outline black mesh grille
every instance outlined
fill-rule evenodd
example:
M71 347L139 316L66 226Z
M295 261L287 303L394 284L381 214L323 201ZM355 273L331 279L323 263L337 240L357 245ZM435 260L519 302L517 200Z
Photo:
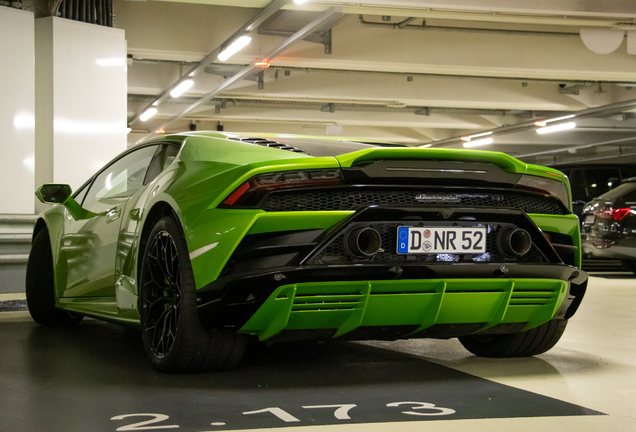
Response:
M486 238L486 251L481 255L469 254L419 254L397 255L397 227L405 225L400 223L378 223L368 224L368 226L377 230L382 238L382 252L377 253L373 258L365 260L359 260L352 257L345 251L344 244L345 232L338 236L308 262L308 264L348 264L357 262L390 263L429 262L433 263L442 262L469 262L473 263L504 262L548 263L547 259L534 244L528 253L518 258L507 258L498 251L497 242L497 236L503 225L497 224L480 224L475 226L485 226L488 230Z
M271 193L261 207L267 211L314 211L337 210L352 210L361 206L378 205L413 206L424 207L454 206L467 207L510 208L520 210L526 213L551 214L559 215L568 214L568 210L555 199L551 198L509 193L461 193L453 194L457 199L450 202L421 202L415 199L422 191L364 189L366 190L318 190L279 192Z

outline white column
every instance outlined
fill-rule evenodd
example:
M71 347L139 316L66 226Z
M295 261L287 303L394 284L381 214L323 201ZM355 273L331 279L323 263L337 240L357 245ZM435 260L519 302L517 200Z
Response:
M2 65L0 75L0 155L0 213L25 214L33 214L34 210L34 51L34 13L0 6L0 64Z
M36 72L36 139L35 176L36 184L51 182L70 184L74 191L103 165L126 148L126 105L127 99L126 56L126 43L123 30L58 18L48 17L35 20Z

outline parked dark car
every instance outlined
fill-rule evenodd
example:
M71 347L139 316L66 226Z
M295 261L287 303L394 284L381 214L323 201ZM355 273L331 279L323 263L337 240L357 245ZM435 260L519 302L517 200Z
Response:
M636 176L623 181L621 185L603 194L585 205L582 215L582 245L584 253L594 257L620 259L629 270L636 272Z
M573 207L572 209L573 213L580 217L586 203L617 187L625 179L636 176L636 167L632 164L573 164L569 165L560 165L555 167L568 176L571 187Z

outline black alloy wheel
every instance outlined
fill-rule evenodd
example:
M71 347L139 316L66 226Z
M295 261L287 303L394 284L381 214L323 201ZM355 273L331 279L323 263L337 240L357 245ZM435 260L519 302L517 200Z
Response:
M181 281L178 254L174 240L167 231L163 230L155 235L150 244L149 248L147 265L144 269L143 279L144 283L142 302L145 317L143 330L147 336L152 353L158 358L163 358L168 354L175 342L179 320L181 300Z
M230 369L236 365L243 355L248 336L218 329L207 331L202 327L197 308L197 299L196 288L187 246L181 225L172 217L165 217L156 222L149 235L142 257L139 282L139 311L141 323L143 344L146 355L153 367L163 372L198 372L212 370Z

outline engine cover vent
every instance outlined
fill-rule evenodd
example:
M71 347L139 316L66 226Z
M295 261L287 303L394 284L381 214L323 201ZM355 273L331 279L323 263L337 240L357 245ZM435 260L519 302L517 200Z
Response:
M268 147L277 148L281 150L285 150L297 153L308 154L301 149L288 145L271 140L264 138L238 138L230 137L229 139L236 141L248 143Z

